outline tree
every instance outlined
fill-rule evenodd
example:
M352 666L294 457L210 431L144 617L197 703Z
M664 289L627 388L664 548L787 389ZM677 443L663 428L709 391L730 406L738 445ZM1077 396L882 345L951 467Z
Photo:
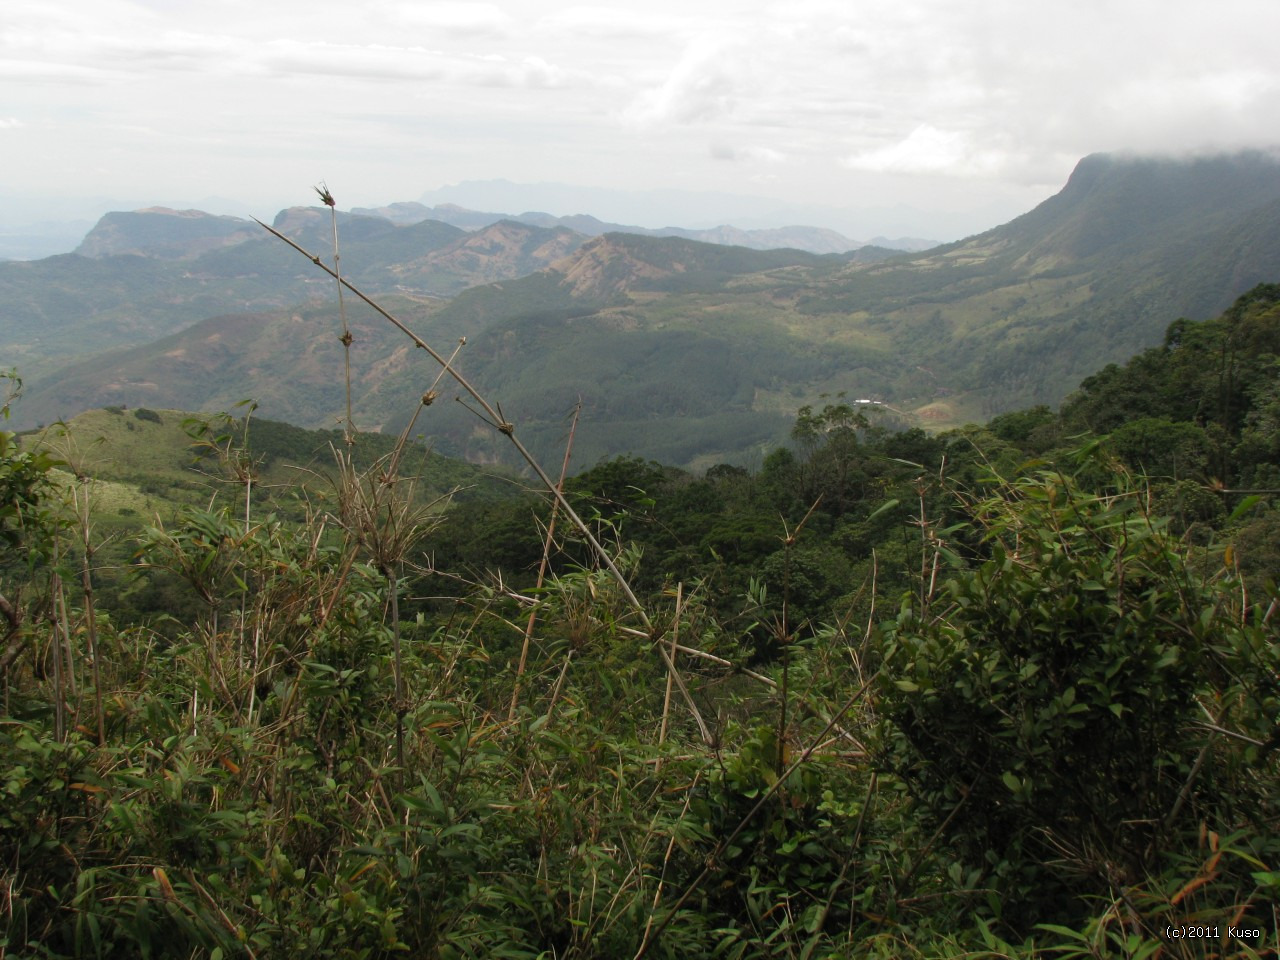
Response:
M803 498L811 504L821 496L825 511L835 516L841 515L852 502L862 498L864 477L858 471L857 466L862 456L859 446L859 432L867 429L869 425L866 415L844 402L828 403L816 414L808 404L799 410L791 435L801 449L801 486Z
M1166 477L1176 480L1186 478L1202 478L1208 469L1212 452L1212 444L1204 429L1192 423L1182 422L1175 423L1160 417L1134 419L1117 428L1111 435L1111 443L1117 454L1133 468L1151 477Z

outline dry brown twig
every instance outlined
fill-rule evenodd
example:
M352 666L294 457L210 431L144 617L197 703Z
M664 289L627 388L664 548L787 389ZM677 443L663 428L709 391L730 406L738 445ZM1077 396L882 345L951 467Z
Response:
M517 711L521 689L521 682L527 666L527 661L537 614L537 607L535 604L530 611L526 626L510 704L509 719L514 719ZM557 517L558 503L553 501L552 510L548 523L536 581L535 589L539 589L543 586L548 566ZM574 437L581 409L581 400L575 407L561 471L557 486L562 493L570 461Z

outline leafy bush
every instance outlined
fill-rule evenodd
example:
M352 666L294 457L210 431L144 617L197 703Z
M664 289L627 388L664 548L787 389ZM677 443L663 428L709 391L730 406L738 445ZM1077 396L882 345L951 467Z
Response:
M956 571L933 604L908 600L884 633L881 759L902 781L966 870L976 870L994 893L990 909L1024 935L1035 922L1077 923L1092 913L1091 898L1138 885L1171 865L1170 852L1185 848L1189 824L1224 816L1239 785L1214 780L1213 765L1204 765L1207 746L1202 703L1220 702L1231 677L1249 676L1274 691L1255 655L1238 662L1246 643L1226 601L1230 588L1202 580L1187 567L1184 550L1143 509L1138 491L1088 495L1063 473L1042 471L1008 483L967 507L968 523L979 536L983 554L975 570ZM1258 719L1265 710L1256 694L1244 714Z

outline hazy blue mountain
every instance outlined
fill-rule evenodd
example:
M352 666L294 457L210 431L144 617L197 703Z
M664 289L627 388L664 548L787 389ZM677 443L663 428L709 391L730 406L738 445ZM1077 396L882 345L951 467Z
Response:
M0 227L0 260L25 260L38 259L67 252L75 248L93 224L88 221L40 221Z
M728 225L699 229L670 226L655 228L608 222L587 214L559 216L535 211L513 214L474 211L454 204L443 204L429 207L420 203L397 203L378 208L356 208L353 213L382 216L404 225L432 218L467 229L474 229L505 219L547 228L564 227L587 236L600 236L606 233L626 233L657 237L676 237L710 243L747 247L760 250L790 248L818 254L849 252L870 245L897 250L916 251L936 246L936 242L912 238L893 240L879 236L869 243L851 239L833 230L809 226L745 229Z
M210 250L260 238L262 229L250 221L228 216L216 216L195 210L180 211L157 207L130 212L111 212L103 216L73 252L81 256L95 258L123 255L151 256L166 259L190 259Z
M1006 199L985 204L983 209L945 210L927 204L880 204L877 199L875 175L861 175L850 170L847 191L808 202L792 202L740 193L672 188L603 188L553 182L519 183L501 179L463 181L424 192L416 199L428 208L450 203L470 210L505 211L545 211L558 216L587 212L606 222L656 228L674 224L691 229L709 229L728 222L744 229L773 228L791 224L818 224L853 238L866 235L942 237L949 240L970 235L992 224L1005 222L1026 207Z

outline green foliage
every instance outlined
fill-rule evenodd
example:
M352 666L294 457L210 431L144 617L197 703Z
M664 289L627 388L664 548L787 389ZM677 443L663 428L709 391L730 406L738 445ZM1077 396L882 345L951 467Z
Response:
M1091 910L1090 899L1159 873L1186 839L1188 810L1215 823L1233 804L1231 788L1201 768L1210 746L1198 724L1204 703L1220 702L1234 676L1274 691L1248 637L1223 603L1231 586L1207 583L1193 573L1160 522L1144 514L1135 492L1091 495L1058 471L1043 471L1006 484L967 507L968 522L980 536L980 558L974 570L955 571L931 604L907 603L885 630L882 680L883 762L899 776L966 869L978 870L999 901L996 916L1025 934L1034 922L1079 923ZM1259 720L1269 708L1253 692L1244 713Z
M1056 432L1057 416L1046 405L1039 405L1031 409L1006 413L993 418L985 425L988 430L1002 440L1016 444L1029 452L1038 454L1044 452Z
M768 452L758 473L724 463L699 475L636 456L603 461L566 483L566 493L640 598L638 605L541 497L501 495L507 484L372 435L315 434L248 418L189 419L165 411L103 412L26 447L0 432L0 536L32 560L2 567L5 623L0 758L0 952L34 956L617 957L1192 956L1161 933L1170 923L1260 923L1280 890L1280 813L1276 795L1280 660L1275 623L1276 520L1265 493L1223 492L1205 480L1270 477L1275 465L1276 289L1261 287L1215 324L1175 323L1164 347L1098 375L1060 417L1041 407L938 437L891 430L839 395L800 405L789 448ZM610 240L623 255L587 278L599 324L631 324L618 281L657 304L662 289L698 305L698 324L749 331L759 316L722 320L730 289L754 286L787 303L801 273L845 270L847 263L717 252L677 278L661 243ZM522 325L499 320L511 303L495 289L459 301L503 331L483 356L532 391L555 371L524 358L521 343L560 345L571 327L592 343L571 291L550 273L534 282L543 314ZM865 278L923 331L940 323L933 299L997 296L1007 278L995 253L971 268L952 262L913 300L897 265ZM729 427L762 389L785 390L793 357L765 338L777 384L741 379L727 366L687 391L645 399L661 427L686 399L718 403ZM608 376L622 377L666 338L702 371L712 340L665 304L662 323L686 323L678 337L652 330L620 349ZM55 471L55 446L90 424L118 456L98 466L67 456L80 480ZM1111 433L1071 454L1060 447L1086 426ZM826 358L834 366L884 347L859 341ZM474 499L445 510L436 497L464 482ZM65 491L76 508L74 534L54 508ZM1241 956L1275 947L1239 941Z
M1174 479L1204 476L1210 463L1212 446L1203 428L1190 423L1174 423L1164 418L1145 418L1128 421L1111 433L1111 443L1116 453L1127 463L1133 464L1149 477L1170 477Z
M52 491L50 474L58 462L47 452L22 451L18 448L15 435L0 429L0 542L12 558L21 556L24 551L45 552L49 526L47 501Z
M1257 444L1257 455L1266 456L1268 443L1264 438L1268 399L1274 387L1276 358L1280 355L1280 286L1263 284L1246 293L1220 318L1200 324L1181 319L1168 327L1163 346L1145 351L1122 367L1113 365L1084 380L1079 391L1063 406L1062 417L1069 428L1111 432L1123 426L1127 430L1120 435L1134 447L1130 452L1139 456L1161 448L1167 461L1158 465L1170 470L1179 452L1195 466L1200 460L1224 482L1230 473L1253 464L1231 462L1228 437L1239 438L1246 424L1254 428L1240 454ZM1172 430L1181 431L1180 436L1159 436ZM1190 425L1198 426L1203 434L1191 434Z

